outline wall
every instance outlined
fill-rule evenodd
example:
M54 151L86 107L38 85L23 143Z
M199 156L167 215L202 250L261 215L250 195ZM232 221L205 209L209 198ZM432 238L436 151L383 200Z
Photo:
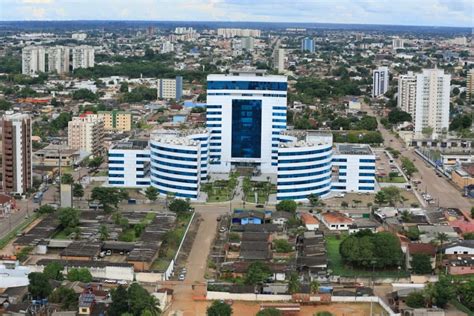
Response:
M163 273L149 272L137 272L136 274L135 272L135 277L136 281L146 283L152 283L160 281L164 281L164 275Z

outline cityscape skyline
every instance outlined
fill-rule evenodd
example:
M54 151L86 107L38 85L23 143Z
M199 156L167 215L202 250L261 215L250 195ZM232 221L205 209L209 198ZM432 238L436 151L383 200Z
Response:
M406 0L388 1L359 0L355 1L344 0L332 1L298 1L294 2L267 0L254 3L247 0L216 0L194 1L144 0L135 1L133 8L122 0L115 1L105 0L92 2L88 0L83 1L55 0L24 0L20 1L6 0L0 0L0 20L7 21L47 20L52 21L77 20L127 20L132 21L151 20L174 21L232 21L306 23L366 24L389 25L434 26L441 26L464 27L472 25L473 4L467 0L440 0L432 1L424 0L415 2Z

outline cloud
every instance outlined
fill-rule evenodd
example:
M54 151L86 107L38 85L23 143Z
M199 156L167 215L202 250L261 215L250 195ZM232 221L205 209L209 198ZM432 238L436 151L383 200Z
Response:
M340 23L415 25L459 26L472 26L473 0L467 0L131 0L0 0L0 20L49 19L53 20L64 19L68 20L95 19L165 20L186 21L238 21Z

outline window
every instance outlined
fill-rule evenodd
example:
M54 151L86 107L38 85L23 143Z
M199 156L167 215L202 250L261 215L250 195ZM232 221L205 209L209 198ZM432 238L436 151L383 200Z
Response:
M347 162L347 158L333 158L333 162Z
M272 109L275 110L286 110L288 109L284 106L273 106Z
M211 128L222 127L222 124L207 124L207 127Z
M109 152L108 157L124 157L124 154L122 153L110 153Z
M272 122L279 123L286 123L286 119L272 119Z
M359 169L362 170L375 170L375 166L360 166Z
M317 164L308 166L304 166L286 167L280 167L279 166L278 171L291 171L304 170L318 168L319 168L331 165L329 164L331 163L324 163L320 164Z
M138 181L137 180L136 185L142 185L149 186L150 184L150 182L148 181Z
M109 174L108 177L111 178L124 178L124 174Z
M359 162L364 163L375 163L375 159L359 159Z
M136 154L136 157L139 158L148 158L151 156L148 154Z
M286 113L275 112L274 111L273 116L281 116L286 117Z
M109 164L124 164L124 161L122 160L109 160Z
M109 181L108 183L112 185L123 185L124 183L124 181Z
M359 180L359 183L374 183L374 180Z
M171 155L165 155L160 153L156 153L152 152L152 156L156 157L157 158L164 158L173 160L188 161L197 161L197 158L179 157L181 156Z
M262 104L262 100L244 100L234 99L232 102L232 142L231 147L232 157L239 158L261 158L261 138Z
M195 150L190 150L178 149L166 147L161 146L153 144L151 144L151 147L154 149L170 152L180 153L187 154L197 154L197 151Z
M320 153L324 153L332 150L332 148L331 147L327 147L327 148L315 150L307 151L288 152L284 152L280 153L280 156L290 156L305 155L316 154Z
M208 121L221 121L221 118L208 117L207 120Z
M331 155L327 155L327 156L318 157L306 158L301 159L283 160L279 159L279 162L282 163L297 163L308 162L312 162L324 160L331 157ZM280 155L281 157L281 154Z
M359 173L359 176L364 177L375 177L375 174L373 173Z
M220 105L207 105L206 108L209 109L220 109L223 107Z
M272 125L272 128L277 129L286 129L286 126L284 125Z
M374 187L369 187L364 186L357 188L362 191L370 191L374 190Z
M111 171L124 171L124 167L109 167L108 170Z

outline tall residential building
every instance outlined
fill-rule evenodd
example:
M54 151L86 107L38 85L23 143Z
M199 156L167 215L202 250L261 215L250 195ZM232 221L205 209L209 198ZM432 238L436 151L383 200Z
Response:
M82 41L86 39L87 38L87 34L85 33L73 33L71 36L72 39Z
M231 75L210 75L206 78L208 83L207 92L207 128L211 131L210 156L211 167L218 172L229 172L232 166L239 163L257 166L265 173L276 171L277 156L274 152L278 146L278 136L281 131L286 129L286 112L287 80L286 76L270 76L244 72Z
M398 93L397 104L400 109L410 114L411 114L413 120L415 118L416 98L416 76L411 71L406 75L400 75L398 79Z
M373 97L377 97L384 94L388 91L389 79L389 75L388 68L386 67L379 67L373 71L373 86L372 95Z
M315 51L315 47L314 40L311 38L307 37L303 39L302 40L301 47L301 51L303 52L307 52L314 53Z
M2 190L7 193L24 194L32 187L32 144L31 140L32 126L31 118L26 114L16 113L14 114L7 114L3 116L1 124L2 128L2 151L3 155L2 160L2 169L3 173Z
M45 50L43 47L33 46L29 46L22 49L22 74L29 75L35 75L41 72L45 72Z
M72 149L79 150L99 157L104 151L103 139L104 141L104 122L97 115L88 112L83 114L78 117L74 117L68 124L68 146Z
M245 37L241 39L241 49L244 49L248 51L253 51L254 49L254 43L255 41L253 37Z
M132 127L132 113L114 110L112 111L101 111L97 113L97 117L103 121L105 130L122 131L126 132L127 131L131 131Z
M181 76L178 76L174 79L158 79L157 84L157 98L162 99L173 99L180 100L183 94L183 80Z
M52 73L63 74L69 72L70 58L70 48L63 46L56 46L54 47L48 48L48 72Z
M174 51L174 44L169 41L162 42L161 53L166 54L164 53L169 53Z
M217 31L218 36L221 36L225 38L240 37L260 37L261 35L261 31L257 29L249 29L229 28L219 28Z
M392 40L392 47L394 50L399 49L404 49L404 39L402 39L398 37L394 37Z
M474 98L474 69L470 69L468 73L467 72L467 77L466 94L468 99L471 100Z
M74 71L74 69L83 68L89 68L94 67L95 57L94 48L90 46L82 45L84 46L77 46L72 49L72 65Z
M273 53L273 66L279 73L283 73L285 69L285 49L277 48L276 47Z
M444 70L440 69L424 69L421 74L416 75L417 82L416 85L416 102L414 122L415 122L415 132L420 133L424 130L423 129L428 127L432 128L435 135L442 132L445 128L447 131L449 124L450 83L451 77L449 74L444 74Z

